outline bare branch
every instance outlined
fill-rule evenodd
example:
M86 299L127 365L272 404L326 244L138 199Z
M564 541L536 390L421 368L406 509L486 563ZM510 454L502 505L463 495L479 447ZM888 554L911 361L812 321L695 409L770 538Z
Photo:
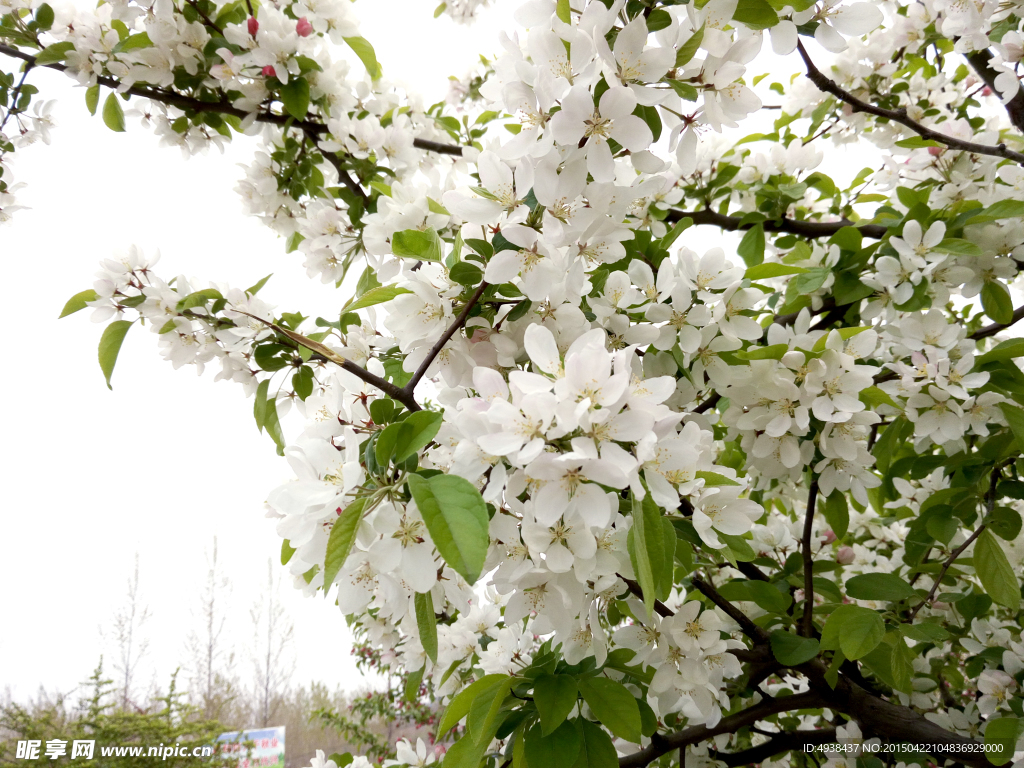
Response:
M782 752L800 749L806 744L819 745L835 743L837 739L836 728L818 730L786 732L778 734L765 743L735 753L716 753L715 762L721 762L730 767L753 765L758 764Z
M985 49L965 55L967 60L989 88L996 92L995 81L1000 73L990 64L994 56L989 50ZM1018 91L1005 106L1008 116L1015 127L1024 133L1024 89L1018 84Z
M832 95L851 106L854 112L864 112L902 125L910 129L926 140L931 140L955 150L1010 159L1024 166L1024 154L1010 150L1003 144L992 146L965 141L951 137L927 127L909 118L905 109L890 110L875 106L858 98L844 89L822 73L814 64L802 44L798 42L797 49L804 61L807 71L807 77L822 91Z
M1024 318L1024 305L1014 310L1011 321L1005 324L999 323L994 323L984 327L968 337L975 340L989 337L1002 331L1018 322Z
M768 633L761 627L756 624L733 604L722 596L711 584L693 576L691 580L694 587L703 594L738 624L743 632L755 642L761 644L767 643L769 639Z
M811 550L811 541L813 530L813 521L818 491L818 477L814 475L809 490L802 539L802 554L804 573L804 608L802 617L801 634L806 637L811 637L813 633L813 554Z
M867 224L859 224L845 219L837 222L827 222L807 221L785 218L775 220L768 220L761 223L766 232L781 232L811 238L831 237L844 227L854 227L860 231L863 236L873 239L882 239L886 234L887 228L881 225ZM676 222L688 217L697 225L712 225L728 231L745 230L752 228L754 223L742 223L742 218L718 213L708 209L697 211L682 211L670 208L664 221Z
M817 708L824 705L822 698L813 691L785 697L767 699L747 709L724 718L715 727L694 726L675 733L664 735L655 734L649 746L637 752L620 758L619 768L641 768L648 765L664 754L696 744L723 733L731 733L772 715L796 710Z
M426 357L404 388L404 392L411 397L416 386L423 377L433 361L458 329L462 327L466 321L470 312L479 300L489 285L486 281L481 284L467 302L463 309L453 322L428 352Z

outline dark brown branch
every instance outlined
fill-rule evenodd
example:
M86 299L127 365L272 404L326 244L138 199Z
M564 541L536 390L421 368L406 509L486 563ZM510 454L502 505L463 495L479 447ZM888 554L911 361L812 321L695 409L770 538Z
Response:
M463 152L463 146L452 145L425 139L415 138L412 144L418 148L437 153L457 156L461 156Z
M761 627L756 624L733 604L722 596L711 584L697 577L693 577L691 581L692 585L738 624L743 632L756 643L765 645L769 640L768 633Z
M146 86L133 85L127 89L127 93L176 107L185 111L208 112L230 115L243 120L251 114L238 108L225 100L205 101L172 91ZM275 125L295 127L309 133L319 135L327 132L327 128L324 124L310 120L297 120L288 115L265 111L256 113L256 121ZM58 62L36 65L36 57L4 44L0 44L0 53L15 58L25 61L32 65L63 72L67 70L67 66ZM429 151L452 155L461 155L462 147L421 139L414 139L414 146ZM97 76L97 83L113 90L119 88L121 84L115 79L104 76Z
M859 224L845 219L837 222L828 222L806 221L786 218L775 220L767 220L761 223L766 232L781 232L811 238L831 237L844 227L854 227L860 231L863 236L873 239L882 239L887 233L887 227L871 224ZM753 222L744 224L742 217L724 215L708 209L697 211L682 211L670 208L664 221L673 223L686 218L692 219L695 225L712 225L728 231L747 230L754 226Z
M813 554L811 550L811 542L813 530L813 522L818 492L818 478L814 475L809 490L802 539L802 554L804 573L804 605L801 628L801 634L805 637L813 637Z
M802 44L798 42L797 49L805 63L808 78L822 91L830 94L852 107L854 112L864 112L903 125L916 133L924 139L934 141L951 149L982 155L994 156L1012 160L1024 166L1024 154L1010 150L1003 144L993 146L960 140L929 128L909 118L904 108L893 110L878 107L862 100L845 90L821 72L814 64Z
M637 752L620 758L619 763L620 768L643 768L658 759L661 755L696 744L723 733L732 733L746 726L773 715L796 710L817 708L824 705L820 696L812 691L785 697L767 699L750 708L724 718L714 728L703 725L690 727L674 733L665 735L655 734L649 746Z
M631 593L642 600L643 598L643 591L639 584L635 580L629 579L617 574L626 584ZM659 600L654 600L654 608L656 613L663 617L670 617L674 615L674 612Z
M994 323L984 327L968 337L975 340L989 337L996 334L1020 321L1024 316L1024 305L1014 310L1011 321L1005 324L998 323Z
M966 55L967 60L989 88L998 93L995 87L995 81L999 74L991 64L993 56L989 50L985 49ZM1008 115L1013 125L1019 130L1024 132L1024 90L1018 82L1018 91L1005 106Z
M223 30L201 10L195 0L186 0L187 4L193 8L209 29L216 31L219 35L223 36Z
M713 408L722 397L716 392L702 403L698 405L693 409L692 413L703 413Z
M467 302L460 314L433 346L404 389L410 396L419 382L423 377L433 361L458 329L464 325L472 309L489 286L488 282L482 282L481 284Z
M340 158L334 153L329 152L321 148L317 147L322 155L335 169L339 176L339 180L355 195L365 201L369 199L368 196L359 183L356 182L342 164ZM317 144L317 134L307 130L303 132L313 143L315 147Z
M776 755L786 751L801 749L805 744L818 745L835 743L837 739L836 728L818 730L785 732L776 735L765 743L735 753L717 753L714 758L716 762L721 762L732 768L736 766L756 765Z

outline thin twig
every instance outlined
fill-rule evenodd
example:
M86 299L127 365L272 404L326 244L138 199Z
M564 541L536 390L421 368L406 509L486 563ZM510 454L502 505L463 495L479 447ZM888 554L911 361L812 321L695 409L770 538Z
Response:
M804 571L804 607L801 628L801 634L805 637L811 637L813 633L813 554L811 550L811 541L813 530L813 522L818 492L818 478L815 474L810 485L804 524L802 542L802 555Z
M17 109L17 103L24 84L29 73L34 68L34 62L27 62L24 71L17 85L13 91L9 103L10 105L7 110L3 120L0 124L0 132L4 128L11 116L21 112Z
M1023 319L1024 319L1024 305L1014 310L1011 321L1007 323L994 323L984 327L968 337L975 340L989 337L1006 329Z
M458 329L465 323L472 309L489 286L488 282L482 282L481 284L467 302L463 309L455 320L432 347L423 361L404 388L407 393L411 395L416 386L426 373L433 361Z
M186 0L187 4L192 7L209 28L214 30L223 37L224 31L201 10L195 0Z
M697 577L693 577L691 581L692 585L738 624L743 632L756 643L763 644L768 642L769 637L767 632L761 627L756 624L747 616L728 600L721 595L711 584Z
M1019 164L1024 165L1024 154L1010 150L1003 144L993 146L960 140L934 130L909 118L904 108L893 110L878 107L862 100L840 87L837 83L826 76L815 66L801 42L796 45L807 69L807 77L822 91L832 95L851 106L854 112L864 112L902 125L912 130L924 139L934 141L955 150L1013 160Z

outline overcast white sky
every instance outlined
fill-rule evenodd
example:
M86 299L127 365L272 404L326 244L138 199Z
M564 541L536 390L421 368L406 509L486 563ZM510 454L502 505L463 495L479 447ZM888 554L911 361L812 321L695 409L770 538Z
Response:
M273 271L274 276L261 295L282 309L334 315L345 296L306 279L298 254L284 254L283 242L256 220L243 215L234 187L256 142L240 137L225 152L183 160L178 149L160 148L152 135L131 122L126 134L113 134L85 110L84 93L62 74L36 71L31 77L47 98L57 98L52 146L32 146L16 153L15 178L27 183L18 200L29 207L0 231L5 290L0 316L9 330L9 350L0 383L0 402L5 403L0 489L5 551L0 563L4 631L0 633L0 690L9 685L17 699L27 697L39 688L68 690L90 675L101 653L113 654L99 633L122 602L136 551L140 555L141 588L153 614L148 626L151 648L141 676L162 683L186 657L184 645L205 573L205 551L217 536L221 560L234 582L230 635L244 659L250 624L247 611L265 583L268 557L278 562L280 540L261 509L267 492L291 474L267 437L259 435L240 388L185 369L176 371L159 357L155 336L136 328L127 336L108 392L95 357L102 326L89 322L88 311L57 321L68 297L91 286L99 260L133 244L162 254L160 274L193 276L245 286ZM470 28L432 17L435 0L360 0L354 6L386 72L436 102L447 93L447 77L468 72L480 53L496 52L498 30L509 27L515 2L505 1ZM352 689L362 684L348 654L349 638L341 613L323 598L305 599L287 583L281 594L296 631L296 682L319 681Z

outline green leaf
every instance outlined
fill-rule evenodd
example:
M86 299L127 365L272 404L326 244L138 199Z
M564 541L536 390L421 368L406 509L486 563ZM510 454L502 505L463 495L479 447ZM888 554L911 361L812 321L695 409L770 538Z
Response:
M819 653L819 641L813 638L805 638L783 630L776 630L771 633L770 640L772 651L776 659L785 666L797 666L814 658Z
M293 389L300 400L304 401L312 394L314 383L314 375L312 369L306 365L302 365L296 373L292 377L292 383Z
M629 533L633 538L634 545L630 552L633 566L643 595L644 603L648 613L653 613L654 602L656 598L656 589L654 577L654 566L647 546L646 525L642 501L632 494L632 525Z
M282 540L281 556L280 554L281 565L287 565L296 550L290 545L290 541L286 539Z
M272 276L272 272L260 280L255 284L247 289L246 288L246 293L252 296L256 295L265 285Z
M400 463L427 446L437 434L444 418L441 413L430 411L419 411L410 415L401 423L402 429L399 433L395 445L395 462Z
M43 3L36 9L35 16L35 20L40 29L44 30L48 30L53 26L54 20L54 12L51 6L47 3ZM37 64L39 63L37 58Z
M791 282L797 292L801 294L810 294L815 292L824 284L831 272L830 268L817 267L806 270L808 271L795 277Z
M543 736L549 735L563 723L577 703L578 689L575 678L561 674L557 675L545 674L536 679L533 696L540 718Z
M981 293L982 305L986 314L996 323L1005 324L1011 323L1013 318L1013 310L1012 301L1008 290L1003 283L995 280L989 280L984 283Z
M987 528L1005 541L1015 541L1022 529L1022 519L1020 514L1011 507L1002 506L996 508L986 519Z
M641 740L641 719L637 701L625 686L608 678L596 677L579 680L578 684L581 694L595 716L603 724L616 736L634 744L639 744Z
M660 241L660 248L667 249L676 241L681 234L693 224L692 218L686 217L677 222L673 227Z
M112 389L110 381L124 337L133 322L125 320L117 320L109 324L105 329L99 342L98 355L99 363L109 389Z
M914 149L919 148L940 147L944 145L932 140L925 139L919 136L916 136L905 139L896 142L896 146L903 148L909 148Z
M345 41L361 60L372 80L378 80L382 75L382 70L380 65L377 60L373 46L365 38L357 36L343 38Z
M428 658L435 664L437 663L438 641L436 619L431 594L427 592L416 592L414 599L416 621L421 644Z
M784 355L790 350L788 344L777 344L761 347L751 347L745 350L735 353L737 358L744 360L759 360L766 359L781 360Z
M297 120L304 120L308 113L310 101L310 89L308 81L302 77L292 76L289 81L280 88L279 98L287 113Z
M779 21L778 14L766 0L739 0L733 19L753 30L763 30L777 25Z
M876 386L869 386L859 393L858 398L872 410L878 405L885 404L902 410L902 406L891 397L888 393Z
M579 755L575 764L574 768L618 768L619 764L618 754L610 737L600 726L583 718L575 720L581 729L583 739Z
M152 47L153 44L147 32L144 32L132 35L117 44L112 51L116 52L125 52Z
M359 498L349 504L335 521L331 529L327 545L324 572L324 587L325 593L330 590L335 578L344 566L353 546L362 518L367 499Z
M432 229L424 231L410 229L397 232L392 236L392 250L395 256L411 257L426 261L442 261L442 251L441 242L437 232Z
M526 762L529 768L572 768L576 761L582 745L582 733L573 722L565 722L549 735L544 735L539 725L535 725L525 733L525 752Z
M408 484L435 546L447 564L472 584L479 578L490 542L488 517L486 505L479 492L469 481L454 475L436 475L428 479L412 473L408 479Z
M906 580L894 574L888 573L870 573L851 577L845 584L847 595L852 598L866 600L882 600L896 602L916 596L916 592Z
M366 292L352 304L345 307L343 311L353 311L367 307L376 305L390 301L399 295L411 293L413 291L395 286L389 285L371 289Z
M1017 218L1024 217L1024 201L1008 199L996 203L981 211L981 215L994 219L1013 218Z
M921 622L916 624L900 624L899 628L903 635L918 642L930 642L934 643L942 641L949 638L949 633L943 628L937 624L929 622Z
M74 43L67 41L52 44L48 46L36 56L36 65L41 66L62 61L65 59L68 52L74 49Z
M283 456L284 452L285 442L282 429L281 429L276 408L276 398L272 397L268 397L266 401L264 420L264 426L268 434L275 443L278 455Z
M738 482L718 473L700 470L696 472L696 479L703 479L705 487L720 486L740 486Z
M460 262L451 267L449 274L450 278L460 284L466 286L475 286L479 285L483 278L483 273L480 268L469 262Z
M763 225L759 223L749 229L744 235L737 249L737 253L741 256L748 267L752 267L762 264L764 260L765 246L765 234Z
M1016 441L1019 450L1024 451L1024 410L1008 403L1003 402L999 404L1002 411L1008 423Z
M111 92L105 100L102 115L103 120L107 127L115 132L125 132L125 122L124 113L118 96L115 92Z
M74 295L68 300L60 314L59 319L67 316L86 308L88 302L95 301L98 297L94 289L88 289Z
M259 432L262 433L264 428L266 413L266 407L270 383L270 379L265 379L258 384L254 405L254 416Z
M564 23L569 24L571 20L571 9L569 0L557 0L556 11L557 17Z
M979 367L989 363L998 362L1006 362L1012 359L1024 356L1024 339L1020 338L1016 338L1001 342L988 352L975 358L975 365Z
M984 734L986 746L992 745L997 749L990 751L986 750L985 754L989 762L996 766L1004 765L1012 760L1015 752L1017 743L1024 732L1024 720L1016 717L1002 717L989 720Z
M847 533L849 526L849 511L847 502L844 494L839 491L834 491L825 499L824 508L824 513L826 520L834 534L838 539L842 539Z
M987 594L995 602L1016 611L1020 605L1020 585L1006 556L994 535L990 531L984 530L975 542L973 556L975 570Z
M870 330L870 327L844 327L837 330L842 340L847 340L865 331ZM820 337L815 343L812 348L811 352L822 352L825 350L828 338L831 334L831 330Z
M442 716L438 726L437 736L439 739L468 714L476 698L497 689L499 685L508 680L508 676L501 674L490 674L482 677L471 684L452 699Z
M694 34L690 36L684 44L678 50L674 66L676 69L685 66L694 56L698 50L702 42L706 28L703 24Z
M87 108L91 115L95 115L97 110L100 90L99 84L90 87L86 90L85 99Z
M912 691L912 684L914 673L913 666L914 654L901 636L897 635L893 645L890 660L890 672L894 686L898 690L909 695Z
M884 621L879 614L869 609L852 605L840 605L835 609L826 622L822 632L821 647L826 650L841 650L848 660L857 660L871 652L881 641L885 633Z
M784 613L794 601L788 591L782 592L773 584L767 582L747 580L729 582L720 586L719 590L723 597L732 601L750 601L767 611L780 614Z
M776 263L763 263L748 268L744 274L744 278L754 281L795 274L801 274L809 271L805 268Z
M983 252L979 246L967 240L952 238L946 238L936 246L933 250L940 252L956 255L971 256L981 256Z
M403 693L404 700L408 702L414 702L418 697L425 669L425 665L411 673L407 677ZM353 762L350 758L349 763Z

